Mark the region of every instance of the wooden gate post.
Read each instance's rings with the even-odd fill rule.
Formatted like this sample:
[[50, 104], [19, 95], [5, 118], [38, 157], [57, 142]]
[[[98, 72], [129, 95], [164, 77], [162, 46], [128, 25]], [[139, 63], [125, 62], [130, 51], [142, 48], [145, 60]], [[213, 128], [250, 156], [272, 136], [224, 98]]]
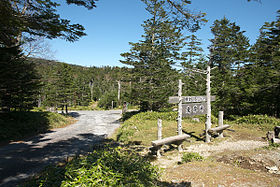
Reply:
[[[218, 119], [219, 127], [222, 127], [223, 125], [223, 120], [224, 112], [223, 111], [219, 111], [219, 115]], [[220, 134], [219, 132], [219, 136], [217, 137], [222, 138], [224, 137], [223, 134], [223, 130]]]

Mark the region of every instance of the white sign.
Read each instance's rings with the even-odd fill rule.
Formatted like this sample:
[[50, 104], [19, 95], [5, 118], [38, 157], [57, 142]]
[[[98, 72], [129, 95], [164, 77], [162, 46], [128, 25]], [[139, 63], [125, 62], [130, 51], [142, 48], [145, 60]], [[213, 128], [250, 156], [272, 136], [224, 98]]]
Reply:
[[182, 106], [182, 116], [184, 117], [197, 115], [201, 115], [206, 114], [206, 103], [204, 102], [200, 103], [196, 103], [184, 104]]
[[[195, 103], [206, 102], [206, 96], [182, 96], [182, 102], [185, 103]], [[179, 97], [177, 96], [171, 96], [173, 97], [169, 97], [169, 103], [179, 103]], [[216, 97], [215, 96], [211, 96], [211, 101], [215, 101]]]

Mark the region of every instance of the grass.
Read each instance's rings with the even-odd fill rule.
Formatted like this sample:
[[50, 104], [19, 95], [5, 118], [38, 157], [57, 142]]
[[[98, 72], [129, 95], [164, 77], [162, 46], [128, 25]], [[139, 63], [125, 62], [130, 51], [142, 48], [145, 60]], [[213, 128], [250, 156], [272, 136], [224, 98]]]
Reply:
[[73, 123], [74, 119], [68, 116], [65, 116], [57, 113], [45, 112], [11, 112], [7, 113], [0, 113], [0, 142], [10, 141], [21, 140], [28, 137], [36, 135], [40, 133], [43, 133], [51, 129], [65, 127], [65, 126]]
[[182, 161], [184, 164], [184, 162], [186, 163], [194, 161], [202, 161], [204, 158], [200, 155], [198, 154], [200, 153], [190, 152], [188, 153], [184, 153], [182, 157]]
[[[126, 114], [124, 117], [124, 122], [118, 130], [113, 137], [117, 140], [125, 143], [134, 142], [141, 142], [141, 144], [149, 147], [152, 141], [157, 139], [157, 119], [159, 118], [163, 120], [162, 125], [162, 134], [163, 138], [171, 136], [177, 135], [177, 121], [176, 123], [177, 113], [175, 112], [153, 112], [139, 113], [134, 111], [134, 112]], [[234, 132], [224, 131], [225, 137], [230, 137], [237, 140], [240, 139], [259, 139], [259, 137], [264, 137], [268, 130], [273, 130], [274, 125], [279, 125], [280, 119], [278, 119], [266, 116], [247, 116], [236, 119], [236, 121], [225, 121], [224, 123], [230, 124], [231, 128]], [[196, 122], [191, 120], [191, 118], [184, 118], [182, 124], [183, 132], [191, 135], [191, 141], [203, 141], [203, 137], [200, 136], [204, 133], [205, 125], [205, 116], [198, 116], [201, 122]], [[217, 125], [218, 118], [212, 117], [212, 127]], [[215, 139], [215, 142], [219, 142], [221, 140]]]
[[91, 153], [85, 156], [77, 157], [61, 166], [52, 166], [47, 168], [39, 175], [28, 181], [23, 186], [29, 187], [46, 186], [44, 187], [53, 186], [123, 186], [137, 186], [142, 187], [156, 186], [159, 176], [157, 167], [151, 165], [147, 160], [131, 150], [130, 151], [118, 146], [108, 145], [106, 146], [97, 148]]

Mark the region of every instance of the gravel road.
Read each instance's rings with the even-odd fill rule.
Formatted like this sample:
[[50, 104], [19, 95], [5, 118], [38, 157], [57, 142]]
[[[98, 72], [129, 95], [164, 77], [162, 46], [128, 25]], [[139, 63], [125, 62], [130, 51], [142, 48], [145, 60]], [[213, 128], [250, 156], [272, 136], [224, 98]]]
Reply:
[[70, 113], [79, 120], [74, 124], [64, 128], [51, 130], [48, 133], [42, 134], [27, 141], [21, 142], [11, 143], [8, 145], [0, 148], [0, 187], [14, 186], [22, 180], [36, 173], [46, 166], [74, 155], [83, 153], [91, 150], [93, 144], [99, 143], [110, 134], [112, 134], [119, 125], [118, 119], [121, 117], [121, 111], [80, 111]]

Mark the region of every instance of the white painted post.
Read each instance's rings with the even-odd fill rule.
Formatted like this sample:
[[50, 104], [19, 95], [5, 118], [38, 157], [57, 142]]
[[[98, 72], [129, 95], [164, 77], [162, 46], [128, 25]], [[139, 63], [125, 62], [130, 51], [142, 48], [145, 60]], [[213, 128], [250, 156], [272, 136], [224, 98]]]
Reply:
[[206, 94], [207, 110], [207, 115], [206, 119], [205, 132], [206, 133], [205, 142], [208, 143], [210, 142], [210, 137], [211, 139], [210, 133], [209, 135], [208, 131], [211, 127], [211, 89], [210, 84], [211, 84], [210, 80], [211, 76], [210, 76], [211, 71], [210, 64], [208, 64], [207, 69], [207, 80], [206, 87], [207, 85]]
[[120, 80], [116, 82], [118, 82], [118, 103], [120, 106], [120, 101], [121, 87], [121, 81]]
[[[181, 79], [179, 79], [178, 94], [179, 99], [178, 110], [178, 118], [177, 125], [178, 131], [178, 135], [182, 135], [182, 86], [183, 84]], [[179, 145], [178, 148], [179, 152], [180, 151], [184, 150], [182, 149], [182, 145]]]
[[160, 119], [158, 119], [158, 124], [157, 122], [158, 128], [158, 140], [161, 140], [162, 138], [162, 120]]
[[[158, 140], [161, 140], [162, 138], [162, 120], [160, 119], [158, 119], [158, 124], [157, 122], [158, 128]], [[158, 158], [161, 157], [160, 150], [159, 148], [157, 151], [157, 156]]]
[[182, 84], [183, 86], [182, 81], [183, 80], [179, 79], [179, 84], [178, 88], [179, 86], [178, 93], [179, 100], [178, 109], [178, 120], [177, 118], [178, 122], [177, 120], [178, 135], [182, 135]]
[[[223, 111], [219, 111], [219, 118], [218, 119], [219, 127], [222, 127], [223, 125], [223, 118], [224, 112]], [[225, 137], [223, 135], [223, 130], [219, 135], [218, 137], [221, 138]]]

